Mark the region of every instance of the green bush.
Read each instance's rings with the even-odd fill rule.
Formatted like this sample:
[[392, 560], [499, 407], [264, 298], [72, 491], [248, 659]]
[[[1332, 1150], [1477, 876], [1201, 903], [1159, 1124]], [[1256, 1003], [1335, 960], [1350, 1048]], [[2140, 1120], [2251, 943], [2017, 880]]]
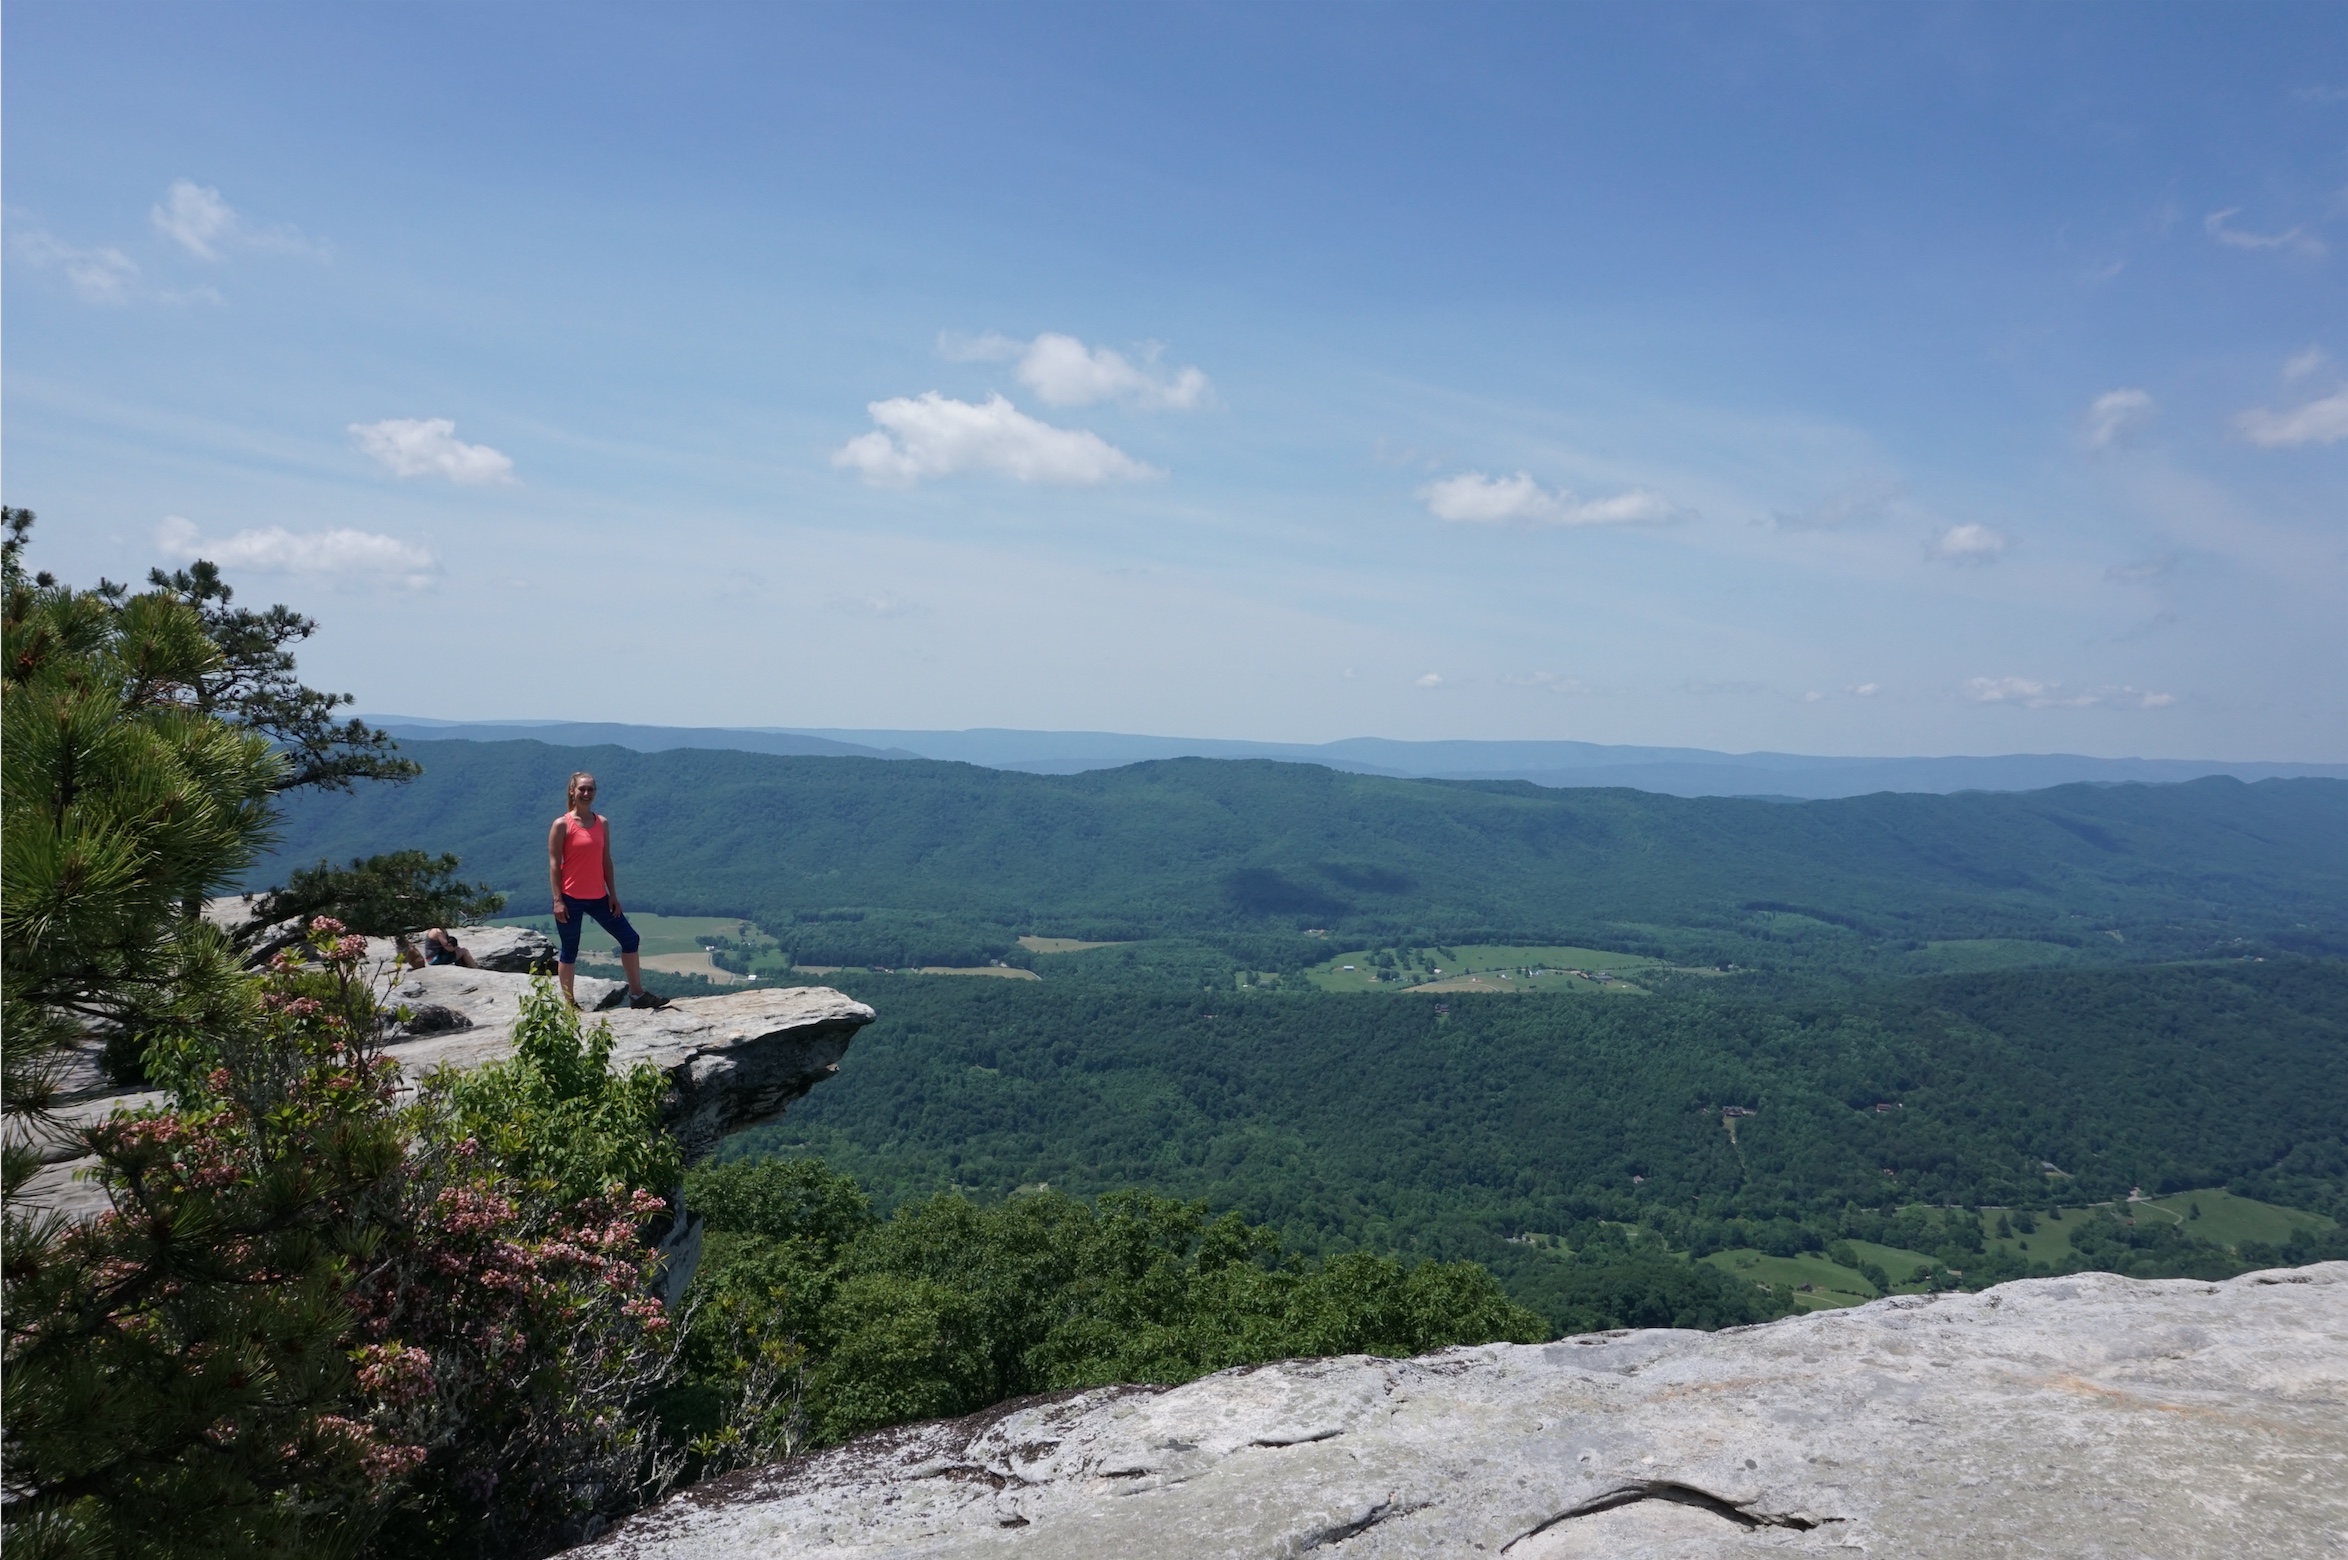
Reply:
[[676, 1144], [661, 1127], [661, 1102], [668, 1082], [658, 1069], [642, 1062], [622, 1074], [609, 1068], [613, 1039], [607, 1021], [584, 1031], [578, 1010], [563, 998], [549, 976], [535, 976], [514, 1025], [510, 1057], [445, 1080], [461, 1131], [478, 1142], [499, 1172], [563, 1204], [602, 1194], [612, 1187], [671, 1189], [683, 1172]]

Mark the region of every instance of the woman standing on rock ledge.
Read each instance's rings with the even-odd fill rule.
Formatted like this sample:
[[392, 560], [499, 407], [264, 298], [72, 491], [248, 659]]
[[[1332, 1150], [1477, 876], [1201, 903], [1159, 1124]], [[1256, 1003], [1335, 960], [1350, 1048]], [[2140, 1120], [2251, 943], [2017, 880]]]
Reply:
[[576, 1007], [574, 988], [575, 968], [584, 918], [591, 917], [618, 942], [630, 992], [629, 1005], [635, 1008], [658, 1008], [666, 1001], [645, 991], [642, 982], [638, 934], [625, 917], [616, 889], [607, 819], [592, 810], [598, 786], [592, 774], [583, 771], [572, 774], [568, 788], [568, 809], [552, 823], [548, 843], [552, 911], [560, 938], [559, 979], [564, 998]]

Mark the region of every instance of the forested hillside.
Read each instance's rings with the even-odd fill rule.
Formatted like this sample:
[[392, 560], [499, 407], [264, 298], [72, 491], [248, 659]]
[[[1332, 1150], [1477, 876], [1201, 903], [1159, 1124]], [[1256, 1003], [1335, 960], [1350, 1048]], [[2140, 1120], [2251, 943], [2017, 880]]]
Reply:
[[1025, 775], [929, 761], [559, 748], [527, 742], [403, 744], [426, 774], [400, 791], [304, 797], [286, 811], [278, 854], [257, 879], [309, 861], [400, 848], [457, 851], [472, 871], [532, 902], [544, 884], [543, 836], [572, 768], [595, 769], [620, 842], [622, 882], [637, 909], [749, 916], [809, 963], [961, 963], [1015, 955], [1018, 934], [1243, 939], [1247, 957], [1268, 968], [1298, 968], [1329, 952], [1306, 928], [1357, 941], [1562, 942], [1649, 952], [1673, 958], [1856, 967], [1936, 939], [2021, 938], [2111, 959], [2204, 954], [2242, 941], [2309, 953], [2348, 946], [2348, 783], [2320, 780], [2069, 787], [2020, 794], [1894, 795], [1794, 804], [1490, 783], [1395, 780], [1281, 763], [1175, 760], [1070, 776]]
[[1831, 1235], [1844, 1208], [1907, 1204], [2042, 1207], [2225, 1184], [2294, 1206], [2331, 1207], [2348, 1185], [2348, 969], [2298, 959], [2096, 971], [2032, 971], [1905, 982], [1857, 999], [1763, 1001], [1705, 992], [1634, 1000], [1284, 996], [905, 977], [837, 977], [882, 1013], [831, 1083], [729, 1151], [819, 1156], [892, 1201], [957, 1186], [993, 1196], [1038, 1183], [1084, 1194], [1137, 1183], [1265, 1219], [1301, 1249], [1400, 1249], [1515, 1266], [1510, 1237], [1567, 1236], [1595, 1219], [1646, 1223], [1686, 1240], [1710, 1225], [1792, 1219]]

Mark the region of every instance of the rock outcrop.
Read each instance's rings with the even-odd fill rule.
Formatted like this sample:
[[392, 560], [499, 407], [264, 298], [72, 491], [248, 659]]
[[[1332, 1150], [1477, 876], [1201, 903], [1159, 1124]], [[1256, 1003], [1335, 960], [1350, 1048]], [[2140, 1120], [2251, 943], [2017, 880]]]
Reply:
[[574, 1560], [773, 1560], [812, 1555], [1203, 1560], [1213, 1557], [1504, 1555], [1519, 1560], [1835, 1553], [1909, 1557], [2118, 1556], [2219, 1560], [2348, 1554], [2348, 1262], [2208, 1283], [2090, 1276], [2022, 1281], [1977, 1294], [1898, 1298], [1726, 1332], [1628, 1331], [1531, 1346], [1468, 1347], [1405, 1362], [1355, 1356], [1228, 1371], [1176, 1389], [1103, 1387], [875, 1435], [828, 1452], [690, 1490], [572, 1554]]
[[[875, 1017], [872, 1009], [826, 987], [762, 988], [676, 1001], [656, 1011], [626, 1009], [624, 985], [581, 976], [574, 984], [580, 1002], [613, 1028], [615, 1066], [650, 1062], [671, 1080], [663, 1114], [690, 1160], [708, 1154], [724, 1134], [770, 1119], [833, 1073], [856, 1032]], [[437, 1066], [474, 1067], [507, 1054], [512, 1024], [531, 977], [496, 969], [443, 966], [399, 972], [395, 981], [387, 964], [377, 966], [387, 1009], [406, 1015], [388, 1031], [386, 1049], [411, 1082]], [[58, 1117], [69, 1126], [95, 1121], [118, 1110], [161, 1104], [159, 1093], [117, 1091], [103, 1082], [93, 1047], [78, 1059]], [[61, 1158], [38, 1175], [27, 1194], [73, 1217], [86, 1216], [104, 1206], [96, 1189], [75, 1176], [86, 1162]], [[525, 935], [497, 945], [496, 954], [527, 967], [532, 953]], [[472, 928], [465, 933], [469, 950], [486, 929]]]

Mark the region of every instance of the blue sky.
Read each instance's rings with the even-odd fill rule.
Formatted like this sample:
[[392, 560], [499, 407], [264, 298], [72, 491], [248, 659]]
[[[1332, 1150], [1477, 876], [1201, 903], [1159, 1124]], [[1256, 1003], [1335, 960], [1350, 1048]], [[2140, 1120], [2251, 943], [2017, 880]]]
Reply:
[[293, 602], [324, 620], [304, 668], [368, 708], [424, 715], [755, 725], [1080, 727], [1287, 740], [1350, 736], [1544, 738], [1876, 754], [2021, 751], [2348, 761], [2348, 29], [2331, 6], [74, 6], [17, 2], [6, 17], [6, 497], [41, 512], [40, 562], [78, 580], [209, 554], [253, 597]]

